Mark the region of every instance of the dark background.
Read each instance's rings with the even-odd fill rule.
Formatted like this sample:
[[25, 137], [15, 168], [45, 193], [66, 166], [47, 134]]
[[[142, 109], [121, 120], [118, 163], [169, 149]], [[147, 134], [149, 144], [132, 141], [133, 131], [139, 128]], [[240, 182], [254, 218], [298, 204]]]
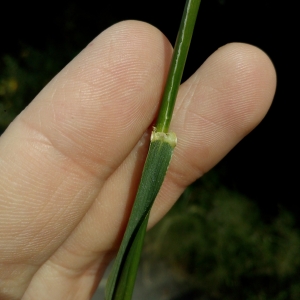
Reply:
[[[299, 152], [298, 137], [297, 107], [299, 74], [297, 68], [299, 64], [299, 47], [297, 43], [299, 35], [299, 21], [293, 17], [296, 6], [290, 1], [281, 1], [262, 0], [258, 1], [234, 0], [203, 0], [201, 6], [183, 80], [189, 77], [211, 53], [224, 44], [231, 42], [243, 42], [253, 44], [265, 51], [273, 62], [277, 71], [278, 85], [273, 105], [263, 122], [246, 138], [217, 166], [222, 182], [228, 186], [234, 188], [247, 195], [257, 202], [266, 218], [276, 215], [281, 205], [298, 215], [300, 210], [298, 191], [298, 180], [299, 161], [297, 156]], [[142, 1], [133, 0], [123, 1], [69, 1], [63, 0], [59, 2], [41, 2], [37, 5], [26, 1], [17, 4], [13, 2], [2, 4], [1, 11], [1, 38], [0, 56], [11, 56], [15, 61], [23, 78], [31, 87], [24, 87], [21, 100], [2, 97], [1, 101], [6, 101], [0, 116], [14, 115], [70, 60], [90, 41], [103, 30], [114, 23], [128, 19], [136, 19], [148, 22], [159, 28], [169, 39], [174, 44], [185, 1], [162, 0]], [[0, 63], [0, 76], [7, 65], [3, 59]], [[19, 79], [18, 87], [22, 88], [22, 80]], [[2, 123], [2, 130], [6, 127]]]

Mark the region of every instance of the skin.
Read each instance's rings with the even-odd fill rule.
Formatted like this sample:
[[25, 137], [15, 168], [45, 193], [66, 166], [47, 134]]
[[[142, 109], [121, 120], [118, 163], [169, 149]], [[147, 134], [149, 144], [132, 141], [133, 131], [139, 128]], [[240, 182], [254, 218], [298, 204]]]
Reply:
[[[14, 121], [0, 138], [0, 300], [90, 299], [107, 265], [116, 253], [126, 226], [147, 150], [150, 129], [156, 117], [172, 53], [172, 46], [160, 31], [148, 24], [135, 21], [125, 21], [112, 26], [98, 36], [43, 89], [31, 103]], [[180, 88], [170, 130], [176, 132], [178, 141], [168, 173], [151, 213], [149, 228], [163, 217], [187, 186], [213, 167], [246, 135], [262, 120], [270, 106], [275, 92], [276, 78], [274, 67], [265, 53], [251, 45], [234, 43], [226, 45], [213, 53], [195, 73]]]

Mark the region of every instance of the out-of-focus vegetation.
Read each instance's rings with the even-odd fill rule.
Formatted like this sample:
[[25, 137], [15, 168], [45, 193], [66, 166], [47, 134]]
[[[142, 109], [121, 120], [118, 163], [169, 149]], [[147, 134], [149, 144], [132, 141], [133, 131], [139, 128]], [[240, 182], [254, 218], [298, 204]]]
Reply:
[[149, 232], [146, 241], [145, 255], [151, 259], [164, 260], [173, 268], [179, 281], [203, 297], [202, 299], [238, 300], [242, 299], [277, 300], [289, 299], [294, 300], [300, 299], [300, 235], [299, 230], [294, 227], [294, 218], [290, 213], [284, 210], [271, 222], [267, 223], [263, 222], [256, 204], [237, 192], [230, 190], [218, 183], [215, 171], [205, 175], [202, 180], [188, 188], [179, 201], [162, 221]]

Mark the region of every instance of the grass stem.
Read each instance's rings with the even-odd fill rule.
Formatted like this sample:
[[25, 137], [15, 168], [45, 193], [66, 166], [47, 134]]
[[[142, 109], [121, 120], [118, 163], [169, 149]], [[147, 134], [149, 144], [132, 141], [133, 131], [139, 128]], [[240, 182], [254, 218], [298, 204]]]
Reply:
[[161, 105], [157, 121], [156, 128], [156, 132], [162, 132], [166, 133], [168, 132], [172, 116], [176, 99], [182, 76], [194, 28], [201, 0], [187, 0], [185, 7], [178, 34], [175, 45], [171, 64]]

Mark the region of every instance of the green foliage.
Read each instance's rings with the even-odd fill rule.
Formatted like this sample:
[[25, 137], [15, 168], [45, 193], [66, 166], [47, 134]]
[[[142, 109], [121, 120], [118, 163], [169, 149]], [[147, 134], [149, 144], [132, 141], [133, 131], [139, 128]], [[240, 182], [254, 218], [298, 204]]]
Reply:
[[142, 174], [141, 179], [130, 216], [121, 244], [106, 285], [105, 296], [106, 300], [119, 300], [131, 299], [143, 244], [147, 226], [150, 211], [153, 203], [159, 191], [162, 184], [169, 165], [177, 139], [175, 133], [166, 134], [152, 131], [150, 146]]
[[[146, 254], [154, 259], [161, 258], [168, 262], [174, 269], [179, 278], [191, 288], [198, 290], [199, 294], [207, 296], [211, 299], [245, 299], [249, 300], [256, 299], [280, 300], [287, 299], [300, 299], [300, 258], [299, 254], [300, 246], [300, 232], [294, 228], [294, 221], [292, 215], [283, 210], [271, 224], [265, 224], [262, 220], [257, 206], [245, 197], [220, 185], [212, 183], [210, 174], [203, 179], [198, 185], [190, 187], [171, 211], [149, 234], [146, 239]], [[217, 178], [212, 178], [214, 182]]]

